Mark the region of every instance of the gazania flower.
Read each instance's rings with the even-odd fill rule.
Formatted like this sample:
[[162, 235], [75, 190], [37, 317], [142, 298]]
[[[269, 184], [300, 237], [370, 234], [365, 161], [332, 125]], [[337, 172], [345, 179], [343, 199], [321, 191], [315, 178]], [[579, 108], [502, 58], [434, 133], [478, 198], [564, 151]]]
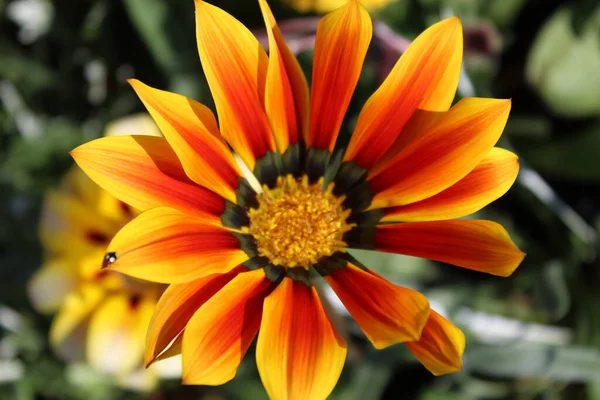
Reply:
[[[58, 312], [52, 323], [50, 334], [50, 342], [58, 354], [69, 360], [84, 358], [99, 371], [115, 375], [121, 384], [131, 388], [150, 389], [156, 381], [156, 370], [143, 371], [143, 359], [144, 339], [153, 310], [165, 286], [129, 278], [119, 273], [100, 270], [97, 260], [105, 254], [107, 245], [117, 231], [139, 213], [126, 204], [115, 198], [92, 182], [79, 168], [75, 167], [67, 174], [60, 190], [49, 192], [45, 200], [40, 228], [40, 237], [47, 254], [44, 264], [29, 282], [29, 293], [33, 304], [40, 312], [51, 313]], [[151, 119], [145, 116], [124, 119], [110, 125], [106, 134], [118, 134], [123, 129], [133, 132], [141, 125], [150, 134], [158, 131]]]
[[[346, 4], [348, 0], [284, 0], [291, 6], [301, 12], [305, 12], [314, 11], [320, 13], [324, 13], [332, 11]], [[364, 0], [360, 3], [369, 10], [376, 10], [382, 8], [395, 0]]]
[[[347, 346], [330, 321], [312, 283], [318, 274], [331, 286], [374, 346], [379, 349], [402, 341], [434, 375], [459, 370], [465, 341], [462, 332], [430, 308], [423, 294], [390, 283], [345, 252], [348, 247], [414, 255], [500, 276], [509, 276], [524, 258], [500, 224], [478, 220], [454, 220], [477, 211], [506, 192], [516, 178], [518, 164], [516, 155], [495, 147], [511, 109], [509, 100], [467, 98], [450, 107], [456, 89], [462, 57], [461, 24], [456, 17], [435, 24], [417, 38], [363, 108], [338, 166], [331, 156], [370, 41], [372, 26], [368, 12], [355, 0], [324, 17], [319, 24], [314, 54], [311, 95], [300, 67], [284, 41], [265, 0], [259, 1], [269, 33], [269, 57], [243, 24], [218, 7], [196, 0], [197, 40], [201, 62], [216, 104], [219, 125], [207, 107], [183, 96], [158, 90], [132, 79], [131, 84], [166, 138], [137, 136], [96, 139], [71, 152], [83, 170], [102, 187], [143, 213], [119, 231], [109, 246], [104, 266], [137, 278], [171, 284], [161, 298], [151, 322], [146, 343], [146, 362], [182, 350], [184, 383], [218, 385], [231, 380], [251, 343], [258, 334], [256, 358], [260, 375], [270, 398], [318, 399], [327, 397], [340, 377]], [[231, 147], [262, 186], [255, 191], [234, 159]]]

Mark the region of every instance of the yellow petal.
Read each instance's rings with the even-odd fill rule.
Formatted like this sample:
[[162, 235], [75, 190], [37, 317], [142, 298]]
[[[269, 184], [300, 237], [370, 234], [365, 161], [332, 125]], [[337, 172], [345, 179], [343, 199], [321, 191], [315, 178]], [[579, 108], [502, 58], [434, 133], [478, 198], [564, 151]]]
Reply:
[[88, 332], [87, 347], [87, 354], [90, 364], [99, 371], [114, 374], [118, 374], [130, 372], [141, 365], [144, 346], [144, 339], [157, 299], [151, 295], [146, 295], [121, 293], [109, 295], [91, 318]]
[[150, 117], [145, 113], [141, 113], [123, 117], [116, 120], [114, 120], [107, 124], [104, 134], [104, 136], [118, 136], [135, 135], [162, 136], [158, 127]]
[[58, 257], [49, 260], [36, 272], [29, 282], [27, 287], [29, 297], [34, 307], [39, 311], [43, 313], [48, 313], [56, 311], [62, 304], [65, 300], [67, 295], [76, 289], [78, 281], [78, 276], [76, 268], [72, 261], [65, 258], [59, 258]]
[[66, 298], [59, 312], [53, 320], [49, 335], [50, 343], [54, 348], [58, 348], [61, 344], [77, 327], [83, 323], [102, 301], [105, 295], [104, 291], [100, 285], [92, 284], [85, 284], [80, 287], [78, 291], [70, 293]]

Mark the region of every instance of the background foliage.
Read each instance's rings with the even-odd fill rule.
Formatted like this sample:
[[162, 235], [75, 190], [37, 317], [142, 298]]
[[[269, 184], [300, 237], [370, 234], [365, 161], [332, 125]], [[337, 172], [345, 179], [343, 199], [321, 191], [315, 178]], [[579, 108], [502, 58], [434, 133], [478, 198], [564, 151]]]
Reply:
[[[460, 94], [512, 98], [514, 107], [501, 145], [519, 153], [522, 167], [518, 182], [508, 194], [480, 215], [503, 223], [529, 257], [510, 279], [497, 278], [421, 260], [391, 255], [361, 254], [362, 259], [394, 281], [424, 290], [438, 309], [445, 311], [468, 335], [465, 372], [434, 379], [401, 345], [375, 353], [349, 319], [343, 322], [352, 338], [349, 361], [332, 399], [600, 399], [600, 273], [598, 260], [600, 156], [600, 5], [597, 0], [401, 0], [374, 15], [409, 40], [433, 22], [452, 14], [460, 14], [465, 30], [465, 63], [467, 78], [461, 81]], [[251, 353], [234, 381], [220, 388], [183, 388], [176, 382], [165, 382], [155, 394], [139, 394], [123, 391], [84, 365], [66, 365], [52, 355], [46, 340], [49, 320], [33, 312], [24, 292], [27, 279], [40, 263], [42, 253], [35, 234], [43, 192], [57, 184], [72, 162], [67, 151], [101, 134], [108, 121], [143, 109], [125, 80], [133, 76], [154, 86], [185, 94], [213, 106], [196, 53], [192, 0], [0, 0], [0, 247], [0, 399], [170, 399], [265, 399]], [[399, 54], [376, 40], [353, 100], [344, 134], [348, 135], [356, 112]], [[255, 1], [214, 0], [253, 29], [260, 31], [262, 21]], [[278, 19], [301, 17], [292, 8], [272, 1]], [[300, 56], [309, 76], [311, 55], [309, 49]]]

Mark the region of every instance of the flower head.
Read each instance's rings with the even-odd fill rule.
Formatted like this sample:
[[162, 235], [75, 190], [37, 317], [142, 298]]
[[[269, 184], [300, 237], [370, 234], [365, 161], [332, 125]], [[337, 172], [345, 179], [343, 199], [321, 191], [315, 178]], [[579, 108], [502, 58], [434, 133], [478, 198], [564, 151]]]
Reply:
[[[98, 261], [105, 255], [107, 245], [118, 230], [136, 216], [139, 212], [106, 192], [90, 180], [79, 168], [75, 167], [66, 176], [61, 187], [46, 196], [40, 226], [40, 237], [46, 253], [45, 265], [32, 277], [28, 288], [31, 301], [38, 311], [49, 313], [57, 312], [50, 329], [50, 342], [59, 355], [69, 360], [84, 358], [99, 371], [115, 375], [121, 384], [130, 388], [149, 389], [156, 381], [155, 373], [151, 371], [142, 373], [143, 346], [148, 324], [164, 286], [127, 277], [123, 274], [100, 270]], [[125, 125], [133, 127], [144, 126], [148, 134], [152, 133], [152, 120], [146, 117], [136, 117], [113, 123], [107, 133], [117, 131]]]
[[[455, 219], [475, 212], [508, 191], [519, 169], [516, 155], [495, 147], [508, 117], [510, 100], [467, 98], [450, 107], [456, 91], [462, 56], [462, 29], [457, 17], [435, 24], [417, 38], [362, 109], [340, 164], [330, 160], [371, 39], [372, 22], [366, 10], [355, 0], [325, 16], [318, 25], [310, 93], [300, 66], [286, 45], [266, 1], [259, 0], [269, 35], [269, 57], [248, 29], [224, 11], [201, 0], [196, 0], [197, 39], [200, 57], [218, 112], [219, 125], [207, 107], [183, 96], [155, 89], [133, 79], [130, 83], [162, 131], [166, 139], [137, 136], [98, 139], [71, 152], [80, 167], [101, 186], [143, 213], [123, 228], [110, 243], [107, 267], [134, 277], [171, 284], [159, 301], [148, 331], [145, 361], [150, 364], [164, 352], [182, 352], [184, 383], [218, 385], [231, 379], [257, 333], [256, 359], [261, 377], [270, 398], [327, 398], [339, 378], [346, 355], [346, 343], [333, 326], [312, 283], [312, 275], [319, 274], [329, 283], [376, 349], [403, 342], [434, 375], [460, 370], [465, 340], [461, 331], [432, 310], [423, 294], [390, 283], [347, 254], [346, 248], [362, 248], [418, 256], [500, 276], [509, 276], [524, 258], [501, 225], [488, 221]], [[263, 188], [248, 182], [229, 148], [241, 159]]]

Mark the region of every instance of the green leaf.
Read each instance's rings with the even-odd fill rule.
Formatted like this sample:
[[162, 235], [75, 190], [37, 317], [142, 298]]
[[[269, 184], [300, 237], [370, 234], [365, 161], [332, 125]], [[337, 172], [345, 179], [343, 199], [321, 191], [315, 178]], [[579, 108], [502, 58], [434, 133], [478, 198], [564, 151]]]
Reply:
[[574, 30], [574, 11], [572, 7], [565, 7], [554, 13], [538, 33], [527, 60], [526, 71], [526, 77], [528, 82], [538, 93], [549, 108], [557, 115], [567, 117], [585, 117], [600, 115], [600, 81], [598, 73], [600, 69], [600, 7], [596, 7], [595, 11], [586, 19], [578, 35]]
[[471, 344], [464, 358], [465, 370], [497, 378], [543, 378], [558, 382], [586, 382], [595, 380], [600, 374], [600, 352], [597, 348], [578, 346], [561, 347], [529, 344], [504, 344], [491, 346]]

